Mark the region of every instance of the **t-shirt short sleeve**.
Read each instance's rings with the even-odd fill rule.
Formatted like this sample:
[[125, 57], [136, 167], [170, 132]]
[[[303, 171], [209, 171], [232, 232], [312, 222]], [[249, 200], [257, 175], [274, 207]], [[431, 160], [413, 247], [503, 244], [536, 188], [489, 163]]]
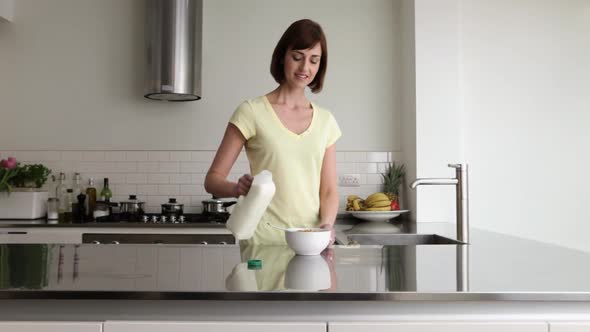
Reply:
[[231, 123], [235, 125], [240, 131], [246, 140], [250, 139], [251, 137], [255, 136], [256, 132], [255, 120], [253, 108], [248, 101], [244, 101], [246, 102], [241, 103], [234, 112], [229, 121]]
[[335, 119], [331, 113], [329, 113], [329, 118], [327, 126], [327, 147], [329, 147], [333, 145], [342, 135], [342, 133]]

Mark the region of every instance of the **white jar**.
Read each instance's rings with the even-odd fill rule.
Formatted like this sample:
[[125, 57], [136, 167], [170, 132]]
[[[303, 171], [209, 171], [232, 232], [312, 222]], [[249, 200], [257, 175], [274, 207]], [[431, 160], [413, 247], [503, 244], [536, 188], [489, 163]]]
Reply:
[[245, 240], [252, 237], [263, 215], [271, 201], [275, 193], [276, 188], [272, 178], [272, 174], [269, 170], [264, 170], [254, 177], [251, 188], [246, 196], [240, 196], [230, 212], [231, 214], [226, 224], [226, 226], [232, 233], [237, 240]]

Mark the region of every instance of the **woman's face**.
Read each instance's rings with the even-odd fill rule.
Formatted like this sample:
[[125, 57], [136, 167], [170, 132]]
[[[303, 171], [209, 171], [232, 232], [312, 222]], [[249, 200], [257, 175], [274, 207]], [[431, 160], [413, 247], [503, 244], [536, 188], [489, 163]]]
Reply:
[[319, 69], [322, 51], [320, 43], [318, 43], [310, 49], [300, 50], [289, 49], [286, 54], [284, 60], [284, 70], [286, 83], [291, 86], [304, 88], [310, 84], [314, 80], [315, 76]]

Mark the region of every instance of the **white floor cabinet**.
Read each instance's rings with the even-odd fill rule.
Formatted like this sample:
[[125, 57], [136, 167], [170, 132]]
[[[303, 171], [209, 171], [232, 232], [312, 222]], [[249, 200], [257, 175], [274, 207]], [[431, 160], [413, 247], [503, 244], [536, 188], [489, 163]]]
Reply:
[[0, 322], [0, 331], [3, 332], [101, 332], [102, 330], [103, 322], [56, 322], [44, 321], [26, 322], [21, 321], [17, 322]]
[[550, 332], [586, 332], [590, 331], [590, 322], [550, 322]]
[[328, 322], [328, 328], [330, 332], [549, 332], [548, 324], [543, 322], [435, 322], [422, 321], [418, 322]]
[[103, 332], [159, 332], [163, 331], [170, 332], [278, 332], [299, 332], [303, 331], [308, 332], [327, 332], [327, 325], [323, 322], [246, 322], [220, 322], [216, 321], [206, 322], [175, 322], [153, 321], [108, 321], [104, 323]]

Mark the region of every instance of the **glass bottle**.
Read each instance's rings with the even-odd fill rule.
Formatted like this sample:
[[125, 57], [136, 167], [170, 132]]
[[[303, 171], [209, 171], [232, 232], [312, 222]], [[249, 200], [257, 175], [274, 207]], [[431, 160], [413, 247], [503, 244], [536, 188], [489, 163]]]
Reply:
[[112, 197], [112, 193], [109, 187], [109, 180], [108, 178], [104, 178], [104, 184], [100, 194], [101, 199], [106, 202], [110, 202], [110, 200]]
[[47, 220], [51, 221], [56, 220], [58, 220], [59, 212], [59, 199], [55, 197], [51, 197], [48, 199], [47, 206]]
[[84, 194], [85, 194], [84, 190], [81, 183], [81, 177], [80, 173], [75, 173], [74, 176], [73, 192], [74, 196], [76, 196], [81, 193]]
[[56, 187], [56, 191], [55, 196], [58, 200], [62, 201], [62, 198], [65, 196], [67, 188], [65, 182], [66, 178], [65, 173], [61, 172], [59, 176], [58, 184]]
[[60, 200], [61, 205], [60, 210], [58, 221], [59, 223], [63, 223], [68, 224], [72, 222], [72, 213], [73, 193], [73, 189], [70, 188], [66, 190], [66, 194], [64, 196], [63, 200]]
[[86, 197], [87, 195], [86, 204], [86, 210], [89, 217], [89, 219], [94, 219], [93, 216], [94, 211], [96, 208], [96, 204], [97, 192], [95, 187], [94, 186], [94, 179], [90, 177], [88, 186], [86, 190]]

